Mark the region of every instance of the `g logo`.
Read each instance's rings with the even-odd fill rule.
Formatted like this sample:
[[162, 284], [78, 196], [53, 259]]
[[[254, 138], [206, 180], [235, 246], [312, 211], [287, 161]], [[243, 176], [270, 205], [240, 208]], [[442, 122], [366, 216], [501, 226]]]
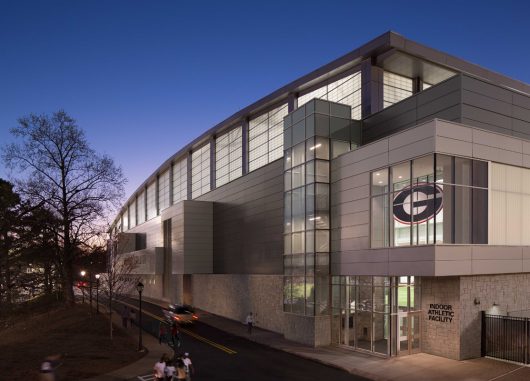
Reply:
[[394, 219], [403, 224], [409, 225], [422, 223], [434, 217], [441, 209], [443, 205], [443, 191], [441, 187], [435, 184], [423, 183], [418, 183], [401, 190], [396, 196], [393, 201], [393, 211]]

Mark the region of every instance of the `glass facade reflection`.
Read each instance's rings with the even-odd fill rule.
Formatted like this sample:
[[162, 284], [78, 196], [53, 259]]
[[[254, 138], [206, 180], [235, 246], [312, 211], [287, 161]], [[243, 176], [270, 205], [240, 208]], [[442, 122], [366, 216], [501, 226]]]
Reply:
[[488, 244], [488, 162], [437, 154], [427, 156], [372, 172], [371, 177], [371, 247], [423, 245], [439, 243], [460, 244]]

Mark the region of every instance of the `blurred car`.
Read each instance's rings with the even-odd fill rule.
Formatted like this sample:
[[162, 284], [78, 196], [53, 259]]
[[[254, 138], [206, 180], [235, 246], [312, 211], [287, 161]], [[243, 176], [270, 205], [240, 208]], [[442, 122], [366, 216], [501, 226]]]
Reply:
[[195, 311], [192, 306], [186, 305], [174, 305], [170, 304], [167, 309], [162, 309], [165, 318], [171, 325], [174, 321], [179, 324], [191, 324], [199, 319], [197, 315], [196, 315]]

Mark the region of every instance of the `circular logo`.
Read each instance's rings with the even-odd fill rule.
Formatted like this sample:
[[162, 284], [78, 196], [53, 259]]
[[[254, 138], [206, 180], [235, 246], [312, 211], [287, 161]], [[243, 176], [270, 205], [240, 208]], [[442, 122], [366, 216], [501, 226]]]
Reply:
[[402, 189], [395, 197], [393, 201], [393, 211], [394, 219], [403, 224], [409, 225], [422, 223], [434, 217], [442, 209], [443, 203], [443, 191], [441, 187], [435, 184], [423, 183], [418, 183]]

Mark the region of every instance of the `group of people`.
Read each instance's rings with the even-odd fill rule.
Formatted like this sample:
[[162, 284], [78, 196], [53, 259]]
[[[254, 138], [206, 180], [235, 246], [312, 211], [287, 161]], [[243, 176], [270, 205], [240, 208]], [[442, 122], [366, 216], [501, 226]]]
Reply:
[[175, 355], [173, 359], [169, 359], [166, 353], [161, 358], [159, 362], [155, 363], [153, 368], [155, 380], [160, 381], [170, 381], [185, 380], [190, 381], [195, 371], [188, 352], [183, 354]]
[[135, 322], [136, 318], [136, 313], [134, 309], [130, 309], [126, 306], [124, 306], [122, 312], [121, 310], [122, 324], [123, 328], [127, 328], [128, 324], [129, 323], [130, 323], [130, 327], [133, 327], [133, 323]]

